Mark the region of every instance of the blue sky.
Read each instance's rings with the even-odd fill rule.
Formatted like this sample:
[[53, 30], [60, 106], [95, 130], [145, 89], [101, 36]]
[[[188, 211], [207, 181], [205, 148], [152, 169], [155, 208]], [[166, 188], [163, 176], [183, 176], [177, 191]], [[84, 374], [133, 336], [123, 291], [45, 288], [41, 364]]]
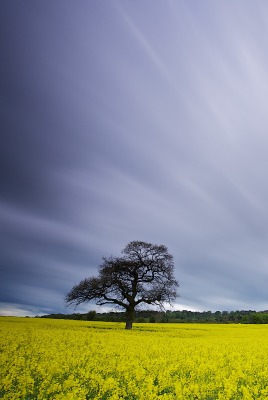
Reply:
[[[174, 258], [176, 278], [180, 281], [180, 295], [173, 309], [206, 310], [268, 309], [268, 297], [266, 285], [268, 275], [268, 192], [266, 178], [268, 167], [267, 105], [268, 101], [268, 5], [266, 1], [199, 1], [82, 1], [32, 2], [27, 0], [0, 3], [0, 29], [2, 37], [1, 97], [0, 196], [0, 315], [37, 315], [55, 312], [73, 312], [65, 308], [64, 297], [71, 287], [87, 276], [95, 275], [103, 256], [118, 255], [129, 241], [139, 240], [166, 245]], [[84, 304], [77, 311], [103, 310], [91, 304]]]

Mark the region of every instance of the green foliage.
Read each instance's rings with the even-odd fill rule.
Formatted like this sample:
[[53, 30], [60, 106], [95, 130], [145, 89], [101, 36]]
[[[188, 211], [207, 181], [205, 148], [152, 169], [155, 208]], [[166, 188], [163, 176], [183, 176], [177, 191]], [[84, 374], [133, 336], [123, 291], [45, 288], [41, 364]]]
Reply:
[[[268, 311], [258, 312], [250, 310], [246, 311], [245, 310], [239, 311], [219, 311], [213, 312], [209, 311], [201, 312], [196, 312], [184, 310], [180, 311], [167, 311], [141, 310], [134, 313], [134, 322], [144, 322], [179, 323], [223, 323], [262, 324], [268, 324]], [[125, 321], [125, 312], [116, 312], [98, 313], [95, 311], [90, 311], [85, 314], [74, 313], [76, 314], [56, 314], [44, 315], [40, 318], [66, 319], [79, 320], [115, 322], [121, 322]]]

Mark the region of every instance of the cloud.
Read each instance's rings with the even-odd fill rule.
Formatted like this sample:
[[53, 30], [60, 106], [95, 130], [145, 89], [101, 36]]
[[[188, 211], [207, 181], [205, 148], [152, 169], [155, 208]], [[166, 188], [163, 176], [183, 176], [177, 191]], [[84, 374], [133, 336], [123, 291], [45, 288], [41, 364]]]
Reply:
[[[175, 306], [197, 310], [263, 309], [265, 304], [268, 223], [266, 209], [268, 198], [266, 182], [268, 140], [266, 135], [268, 86], [266, 38], [268, 31], [265, 3], [240, 2], [229, 4], [206, 1], [199, 5], [171, 1], [155, 4], [122, 3], [62, 4], [37, 3], [31, 8], [26, 4], [1, 6], [1, 28], [5, 39], [5, 61], [1, 77], [3, 84], [3, 138], [0, 151], [0, 230], [3, 249], [0, 255], [1, 276], [0, 283], [3, 313], [65, 312], [64, 297], [67, 291], [84, 277], [96, 273], [103, 256], [117, 255], [130, 240], [140, 240], [165, 244], [173, 255], [181, 294]], [[81, 306], [82, 311], [95, 306], [91, 304]]]

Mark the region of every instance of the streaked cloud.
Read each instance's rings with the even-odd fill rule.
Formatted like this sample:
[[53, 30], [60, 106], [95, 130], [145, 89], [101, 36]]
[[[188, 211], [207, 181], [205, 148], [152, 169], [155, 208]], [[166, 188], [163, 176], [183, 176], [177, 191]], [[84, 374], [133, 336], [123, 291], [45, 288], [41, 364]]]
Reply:
[[[1, 29], [5, 39], [2, 78], [2, 142], [0, 150], [0, 230], [3, 249], [0, 255], [0, 296], [2, 315], [29, 315], [48, 312], [64, 312], [64, 294], [83, 277], [96, 273], [102, 256], [117, 255], [130, 240], [143, 240], [167, 245], [175, 260], [177, 277], [181, 284], [181, 295], [175, 307], [202, 310], [266, 309], [266, 298], [268, 217], [266, 211], [268, 192], [266, 185], [268, 138], [266, 132], [268, 121], [266, 106], [268, 97], [267, 48], [265, 39], [268, 33], [268, 5], [263, 1], [217, 2], [206, 0], [201, 4], [175, 1], [155, 2], [150, 0], [140, 3], [119, 1], [79, 3], [64, 2], [27, 4], [23, 3], [1, 4]], [[93, 309], [95, 305], [84, 305], [81, 310]]]

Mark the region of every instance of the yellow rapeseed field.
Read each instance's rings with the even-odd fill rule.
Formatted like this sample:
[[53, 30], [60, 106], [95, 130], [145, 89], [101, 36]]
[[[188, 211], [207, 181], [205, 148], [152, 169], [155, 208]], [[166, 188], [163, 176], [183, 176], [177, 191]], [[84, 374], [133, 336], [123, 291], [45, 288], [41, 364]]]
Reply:
[[133, 331], [126, 331], [122, 323], [113, 323], [0, 317], [0, 398], [7, 400], [53, 399], [58, 400], [118, 399], [133, 400], [174, 399], [230, 400], [241, 399], [268, 399], [268, 325], [166, 324], [134, 324]]

